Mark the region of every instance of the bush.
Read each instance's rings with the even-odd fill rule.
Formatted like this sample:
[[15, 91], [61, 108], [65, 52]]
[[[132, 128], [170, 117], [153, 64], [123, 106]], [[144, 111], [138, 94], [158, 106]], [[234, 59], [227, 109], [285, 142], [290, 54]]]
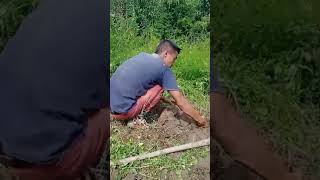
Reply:
[[153, 35], [160, 39], [171, 38], [177, 39], [178, 38], [188, 39], [190, 41], [194, 42], [201, 39], [209, 37], [209, 1], [207, 0], [198, 1], [194, 0], [166, 0], [162, 1], [150, 0], [114, 0], [111, 5], [112, 23], [111, 25], [112, 29], [117, 28], [117, 25], [123, 23], [123, 19], [132, 19], [133, 24], [132, 29], [137, 29], [136, 35], [141, 36], [148, 36]]

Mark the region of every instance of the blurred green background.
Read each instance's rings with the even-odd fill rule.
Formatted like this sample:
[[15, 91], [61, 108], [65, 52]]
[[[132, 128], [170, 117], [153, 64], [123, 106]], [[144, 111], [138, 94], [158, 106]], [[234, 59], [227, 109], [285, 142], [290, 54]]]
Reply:
[[312, 0], [248, 0], [244, 1], [236, 0], [225, 0], [223, 1], [212, 1], [212, 45], [214, 49], [215, 65], [219, 67], [223, 78], [229, 90], [229, 94], [234, 100], [239, 109], [244, 113], [251, 123], [260, 129], [263, 134], [275, 145], [275, 149], [279, 152], [295, 167], [299, 167], [310, 177], [314, 179], [320, 179], [320, 103], [320, 22], [319, 9], [320, 1]]

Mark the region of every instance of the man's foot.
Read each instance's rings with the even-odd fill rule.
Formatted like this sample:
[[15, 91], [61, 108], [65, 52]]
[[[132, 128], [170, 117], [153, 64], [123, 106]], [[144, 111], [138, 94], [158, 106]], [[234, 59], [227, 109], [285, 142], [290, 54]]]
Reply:
[[148, 126], [148, 125], [145, 119], [141, 118], [136, 118], [134, 119], [129, 121], [127, 124], [128, 127], [133, 129], [142, 128], [147, 128]]

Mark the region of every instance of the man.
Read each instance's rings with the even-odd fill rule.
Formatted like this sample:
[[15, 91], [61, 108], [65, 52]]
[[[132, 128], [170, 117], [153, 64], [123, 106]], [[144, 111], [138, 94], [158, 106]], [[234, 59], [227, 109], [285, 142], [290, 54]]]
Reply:
[[[267, 180], [297, 180], [301, 178], [301, 174], [290, 172], [283, 159], [278, 155], [272, 152], [271, 148], [267, 145], [262, 137], [258, 136], [256, 130], [248, 125], [242, 118], [240, 114], [232, 105], [227, 98], [225, 94], [226, 89], [224, 87], [223, 83], [219, 78], [219, 73], [212, 66], [211, 72], [214, 72], [214, 77], [212, 77], [211, 90], [211, 99], [212, 103], [211, 110], [212, 119], [215, 119], [211, 129], [212, 130], [211, 137], [217, 140], [223, 147], [228, 154], [235, 160]], [[231, 173], [225, 172], [229, 174]]]
[[105, 53], [106, 48], [107, 27], [106, 22], [108, 5], [107, 1], [94, 0], [90, 1], [84, 0], [48, 0], [40, 2], [39, 6], [25, 20], [21, 25], [15, 36], [10, 40], [0, 56], [0, 148], [0, 162], [8, 167], [9, 172], [17, 176], [22, 180], [44, 180], [63, 179], [72, 180], [77, 178], [91, 167], [95, 166], [99, 160], [106, 145], [109, 132], [108, 119], [109, 113], [108, 108], [107, 85], [108, 68]]
[[143, 112], [149, 112], [158, 103], [165, 89], [173, 98], [176, 104], [179, 108], [193, 119], [194, 119], [196, 124], [201, 127], [206, 125], [206, 121], [192, 106], [187, 100], [179, 89], [174, 75], [171, 68], [174, 64], [181, 50], [172, 40], [162, 40], [158, 46], [154, 54], [141, 53], [136, 56], [131, 58], [118, 67], [116, 71], [112, 76], [110, 82], [110, 105], [112, 117], [117, 120], [124, 120], [133, 119], [137, 123], [139, 114]]

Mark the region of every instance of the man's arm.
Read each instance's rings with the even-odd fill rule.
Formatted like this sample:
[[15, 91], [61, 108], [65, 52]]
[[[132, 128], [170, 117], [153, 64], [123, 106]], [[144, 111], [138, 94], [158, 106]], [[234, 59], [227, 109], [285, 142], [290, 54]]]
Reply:
[[180, 91], [169, 91], [169, 93], [174, 99], [177, 106], [184, 112], [190, 116], [195, 120], [197, 125], [201, 127], [205, 126], [206, 125], [206, 121], [200, 114], [188, 101]]

